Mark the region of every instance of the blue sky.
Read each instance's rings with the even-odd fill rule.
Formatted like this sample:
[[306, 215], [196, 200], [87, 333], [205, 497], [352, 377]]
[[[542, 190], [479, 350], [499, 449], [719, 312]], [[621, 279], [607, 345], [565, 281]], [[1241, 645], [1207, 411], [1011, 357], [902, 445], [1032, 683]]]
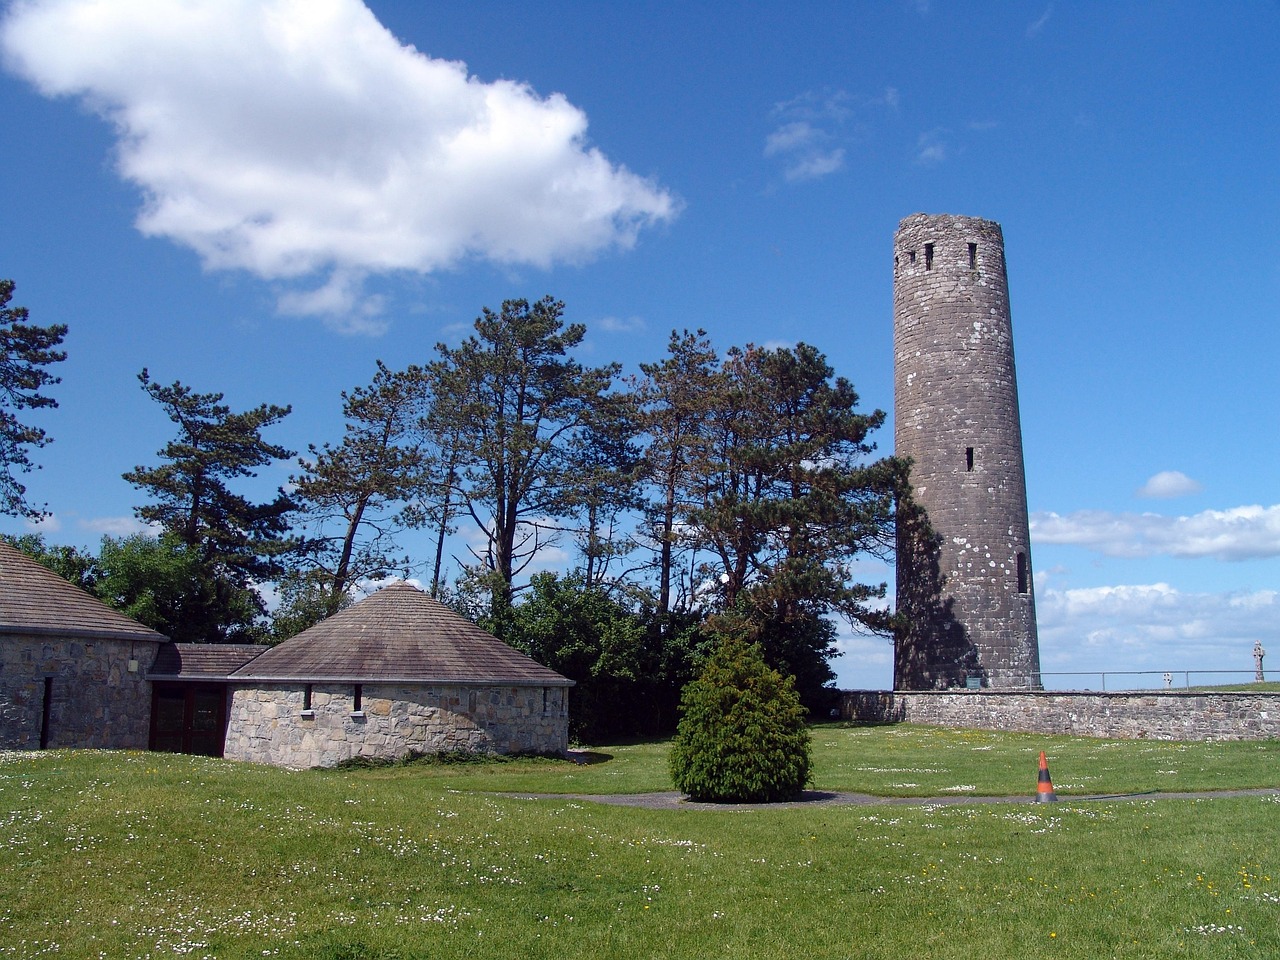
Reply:
[[[657, 360], [672, 328], [705, 327], [717, 345], [813, 343], [857, 386], [867, 408], [892, 410], [891, 241], [899, 219], [919, 210], [999, 220], [1006, 236], [1044, 671], [1250, 669], [1257, 639], [1280, 665], [1279, 251], [1277, 3], [751, 3], [732, 8], [710, 3], [360, 3], [355, 0], [69, 0], [7, 4], [0, 25], [0, 96], [7, 148], [0, 153], [0, 269], [36, 322], [70, 325], [58, 409], [39, 419], [54, 438], [28, 486], [54, 513], [42, 529], [51, 540], [92, 546], [103, 533], [130, 532], [139, 495], [119, 475], [154, 459], [171, 426], [138, 386], [137, 372], [225, 394], [232, 405], [293, 404], [270, 438], [298, 449], [340, 437], [340, 391], [368, 382], [378, 358], [395, 367], [427, 360], [436, 341], [456, 341], [483, 306], [552, 293], [590, 330], [581, 358], [594, 363]], [[837, 668], [844, 686], [887, 686], [892, 670], [887, 641], [849, 636]], [[1050, 686], [1097, 685], [1098, 679], [1049, 677]], [[264, 489], [285, 482], [290, 466], [262, 475]], [[428, 546], [410, 537], [404, 546], [425, 560]]]

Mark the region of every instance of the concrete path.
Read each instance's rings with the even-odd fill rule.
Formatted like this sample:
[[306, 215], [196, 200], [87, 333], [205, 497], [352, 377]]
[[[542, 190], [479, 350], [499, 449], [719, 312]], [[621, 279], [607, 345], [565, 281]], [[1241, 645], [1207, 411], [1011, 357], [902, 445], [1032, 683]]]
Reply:
[[[805, 790], [798, 801], [769, 804], [721, 804], [694, 802], [675, 791], [621, 795], [518, 793], [502, 793], [496, 795], [518, 799], [541, 800], [566, 799], [618, 806], [630, 806], [650, 809], [704, 811], [740, 811], [828, 806], [936, 806], [1011, 803], [1037, 803], [1035, 794], [999, 797], [967, 795], [962, 794], [931, 797], [883, 797], [857, 793]], [[1196, 792], [1150, 792], [1126, 794], [1086, 795], [1060, 795], [1057, 802], [1070, 804], [1104, 801], [1173, 799], [1208, 799], [1220, 797], [1280, 795], [1280, 788], [1261, 788], [1257, 789]]]

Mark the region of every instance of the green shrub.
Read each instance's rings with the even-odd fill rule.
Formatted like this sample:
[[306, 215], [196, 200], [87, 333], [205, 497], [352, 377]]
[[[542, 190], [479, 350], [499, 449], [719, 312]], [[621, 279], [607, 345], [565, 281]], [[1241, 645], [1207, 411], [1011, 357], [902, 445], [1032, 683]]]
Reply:
[[686, 686], [682, 696], [682, 715], [670, 756], [671, 773], [676, 787], [697, 801], [760, 803], [795, 799], [811, 779], [810, 740], [804, 709], [790, 677], [784, 677], [766, 664], [760, 647], [731, 632], [725, 636], [706, 664], [700, 676]]

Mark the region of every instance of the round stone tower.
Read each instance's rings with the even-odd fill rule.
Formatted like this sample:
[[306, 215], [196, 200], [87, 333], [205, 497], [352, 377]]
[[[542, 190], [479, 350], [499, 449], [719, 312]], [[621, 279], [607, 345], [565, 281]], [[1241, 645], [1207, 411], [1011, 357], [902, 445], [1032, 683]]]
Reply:
[[999, 223], [969, 217], [915, 214], [901, 221], [894, 242], [895, 453], [911, 460], [911, 501], [899, 505], [897, 603], [901, 623], [895, 641], [895, 689], [931, 689], [958, 686], [1041, 688], [1022, 446], [1003, 237]]

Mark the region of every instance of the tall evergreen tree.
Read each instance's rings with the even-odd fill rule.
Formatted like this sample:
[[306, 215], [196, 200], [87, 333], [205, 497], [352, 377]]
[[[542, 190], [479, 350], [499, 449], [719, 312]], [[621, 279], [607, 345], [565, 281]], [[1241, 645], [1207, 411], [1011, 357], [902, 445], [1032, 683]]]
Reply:
[[643, 542], [649, 544], [655, 555], [656, 599], [656, 619], [660, 626], [672, 611], [677, 559], [686, 542], [681, 536], [682, 521], [690, 506], [690, 489], [695, 486], [696, 458], [716, 402], [723, 392], [718, 357], [702, 329], [671, 334], [668, 344], [668, 356], [658, 363], [639, 364], [643, 376], [632, 385], [640, 413], [640, 426], [648, 441], [643, 454], [643, 478], [651, 494], [644, 512]]
[[433, 394], [444, 401], [458, 442], [458, 480], [466, 511], [484, 537], [484, 548], [475, 554], [485, 571], [493, 572], [492, 616], [494, 628], [501, 634], [511, 604], [516, 578], [539, 551], [558, 539], [558, 519], [568, 515], [578, 500], [583, 480], [583, 466], [574, 437], [586, 430], [620, 366], [616, 364], [591, 369], [570, 358], [568, 352], [581, 343], [586, 330], [582, 324], [563, 324], [564, 303], [546, 297], [539, 301], [507, 300], [497, 314], [486, 307], [474, 325], [475, 333], [456, 348], [438, 344], [438, 359], [430, 365]]
[[639, 488], [640, 450], [635, 438], [637, 411], [631, 393], [613, 393], [602, 397], [584, 429], [572, 437], [572, 459], [579, 464], [579, 488], [570, 495], [571, 509], [577, 520], [573, 534], [582, 558], [581, 579], [586, 589], [607, 588], [613, 585], [612, 564], [629, 553], [636, 544], [627, 528], [624, 515], [642, 505]]
[[323, 606], [329, 616], [338, 611], [352, 584], [364, 578], [380, 578], [398, 570], [407, 574], [408, 558], [395, 558], [395, 536], [407, 525], [403, 507], [420, 485], [426, 463], [419, 430], [423, 412], [423, 369], [413, 366], [395, 373], [379, 361], [372, 383], [342, 394], [345, 423], [344, 439], [337, 446], [309, 447], [310, 456], [300, 461], [304, 473], [294, 479], [294, 500], [313, 528], [306, 542], [305, 561], [314, 565], [325, 596]]
[[724, 605], [744, 612], [763, 629], [759, 637], [772, 664], [806, 680], [801, 692], [809, 706], [817, 706], [821, 683], [833, 676], [825, 662], [835, 655], [834, 632], [821, 618], [832, 613], [881, 630], [890, 625], [877, 601], [884, 596], [885, 585], [861, 584], [851, 578], [851, 562], [862, 553], [885, 555], [891, 548], [894, 494], [898, 472], [895, 460], [870, 460], [875, 448], [868, 435], [883, 423], [884, 412], [860, 413], [853, 385], [835, 374], [818, 349], [803, 343], [792, 349], [734, 348], [725, 359], [721, 389], [713, 406], [695, 474], [700, 485], [698, 505], [687, 517], [701, 545], [718, 559], [705, 573], [722, 584]]
[[136, 467], [123, 478], [150, 495], [154, 502], [134, 509], [138, 518], [156, 525], [193, 553], [209, 586], [202, 602], [184, 611], [180, 632], [184, 638], [216, 641], [250, 638], [260, 631], [261, 602], [253, 593], [251, 611], [244, 610], [245, 591], [254, 583], [269, 581], [282, 571], [282, 556], [296, 545], [287, 535], [293, 502], [282, 490], [269, 502], [256, 503], [229, 488], [234, 480], [256, 476], [256, 469], [293, 455], [292, 451], [263, 439], [262, 431], [288, 415], [290, 408], [264, 404], [244, 412], [235, 412], [222, 402], [222, 393], [199, 394], [177, 381], [167, 387], [153, 382], [145, 369], [138, 375], [144, 391], [162, 407], [177, 428], [177, 436], [158, 452], [164, 463], [155, 467]]
[[34, 519], [45, 515], [45, 511], [27, 501], [25, 485], [16, 478], [15, 473], [28, 473], [37, 468], [30, 459], [30, 449], [44, 447], [51, 440], [44, 429], [21, 422], [15, 411], [57, 408], [57, 401], [41, 391], [61, 381], [45, 368], [66, 359], [66, 352], [58, 349], [68, 332], [65, 325], [36, 326], [28, 322], [29, 314], [26, 308], [9, 306], [15, 286], [13, 280], [0, 280], [0, 515], [23, 516]]

